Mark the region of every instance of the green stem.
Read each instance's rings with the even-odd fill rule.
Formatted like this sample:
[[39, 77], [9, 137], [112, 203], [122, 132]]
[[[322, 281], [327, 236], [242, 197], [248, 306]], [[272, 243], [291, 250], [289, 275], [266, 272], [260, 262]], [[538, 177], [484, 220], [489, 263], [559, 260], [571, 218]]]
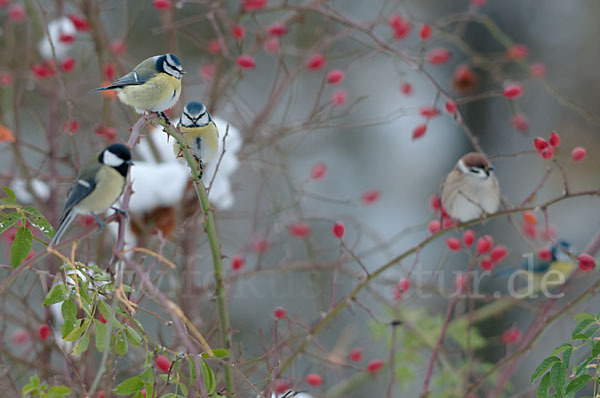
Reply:
[[[217, 297], [217, 303], [219, 315], [222, 344], [229, 352], [231, 361], [231, 355], [232, 343], [230, 337], [230, 329], [228, 312], [226, 298], [226, 289], [224, 283], [224, 279], [221, 250], [220, 252], [220, 245], [216, 231], [214, 218], [214, 214], [210, 205], [206, 189], [201, 179], [201, 174], [198, 163], [191, 153], [185, 140], [182, 134], [171, 125], [167, 126], [166, 122], [161, 119], [154, 121], [164, 127], [165, 132], [174, 138], [180, 146], [183, 152], [183, 156], [190, 167], [195, 189], [204, 214], [204, 225], [208, 238], [213, 260], [214, 274]], [[231, 397], [235, 390], [231, 365], [224, 367], [227, 392], [227, 397]]]

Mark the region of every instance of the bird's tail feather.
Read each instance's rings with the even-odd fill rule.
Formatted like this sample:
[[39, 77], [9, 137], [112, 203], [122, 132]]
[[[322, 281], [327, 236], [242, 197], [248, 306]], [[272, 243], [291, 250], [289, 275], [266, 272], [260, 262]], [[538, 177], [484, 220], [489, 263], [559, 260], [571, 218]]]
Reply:
[[76, 212], [70, 210], [61, 220], [50, 243], [50, 246], [54, 246], [58, 243], [70, 224], [76, 216]]

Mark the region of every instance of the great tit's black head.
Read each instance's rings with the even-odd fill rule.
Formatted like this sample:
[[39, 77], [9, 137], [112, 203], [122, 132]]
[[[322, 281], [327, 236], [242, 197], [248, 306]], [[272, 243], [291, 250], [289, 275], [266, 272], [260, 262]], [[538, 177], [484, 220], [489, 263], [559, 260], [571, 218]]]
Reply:
[[178, 79], [181, 79], [182, 75], [186, 73], [183, 69], [178, 57], [170, 53], [159, 56], [156, 60], [156, 69], [160, 72], [168, 74]]
[[99, 156], [98, 160], [100, 163], [113, 168], [117, 170], [121, 175], [126, 176], [128, 172], [130, 165], [133, 164], [131, 157], [131, 153], [128, 147], [120, 143], [116, 143], [109, 146], [102, 151]]
[[484, 179], [489, 177], [494, 168], [489, 162], [486, 156], [478, 152], [472, 152], [465, 155], [459, 160], [458, 167], [464, 174], [470, 174], [478, 177]]
[[180, 120], [180, 125], [190, 128], [193, 127], [202, 127], [208, 124], [212, 119], [207, 109], [204, 104], [200, 102], [193, 101], [187, 103], [184, 108]]

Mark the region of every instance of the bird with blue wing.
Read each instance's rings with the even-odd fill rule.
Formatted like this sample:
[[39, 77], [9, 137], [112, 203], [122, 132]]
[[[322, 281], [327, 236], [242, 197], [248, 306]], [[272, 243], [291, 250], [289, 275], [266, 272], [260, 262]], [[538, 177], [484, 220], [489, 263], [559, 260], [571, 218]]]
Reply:
[[513, 274], [527, 281], [527, 286], [520, 289], [517, 293], [521, 294], [526, 293], [538, 293], [543, 289], [548, 290], [558, 287], [565, 283], [571, 276], [577, 267], [577, 263], [573, 259], [574, 249], [571, 244], [563, 240], [559, 240], [557, 244], [553, 244], [539, 252], [537, 256], [529, 256], [520, 268], [511, 268], [499, 271], [496, 275], [501, 277]]
[[154, 112], [169, 121], [164, 111], [174, 106], [180, 96], [182, 87], [181, 78], [185, 73], [179, 60], [174, 54], [164, 54], [148, 58], [140, 63], [131, 71], [108, 86], [94, 89], [90, 92], [95, 92], [107, 90], [115, 90], [120, 101], [125, 104], [135, 108], [137, 113]]
[[[187, 103], [183, 110], [180, 118], [178, 122], [178, 128], [182, 133], [193, 156], [198, 161], [201, 173], [206, 164], [212, 161], [218, 152], [218, 140], [219, 136], [217, 127], [212, 118], [205, 105], [200, 102], [193, 101]], [[176, 157], [182, 157], [182, 149], [176, 141], [173, 145], [173, 150]]]

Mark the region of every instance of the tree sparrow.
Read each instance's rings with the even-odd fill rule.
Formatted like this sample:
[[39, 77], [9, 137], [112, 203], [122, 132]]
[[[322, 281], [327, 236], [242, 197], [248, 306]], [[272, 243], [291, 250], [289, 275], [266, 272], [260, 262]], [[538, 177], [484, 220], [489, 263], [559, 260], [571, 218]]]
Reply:
[[479, 218], [487, 214], [495, 212], [499, 208], [500, 197], [499, 184], [493, 173], [494, 168], [490, 164], [488, 160], [482, 153], [472, 152], [463, 156], [452, 171], [448, 174], [442, 183], [441, 190], [441, 202], [448, 215], [454, 219], [464, 222]]

